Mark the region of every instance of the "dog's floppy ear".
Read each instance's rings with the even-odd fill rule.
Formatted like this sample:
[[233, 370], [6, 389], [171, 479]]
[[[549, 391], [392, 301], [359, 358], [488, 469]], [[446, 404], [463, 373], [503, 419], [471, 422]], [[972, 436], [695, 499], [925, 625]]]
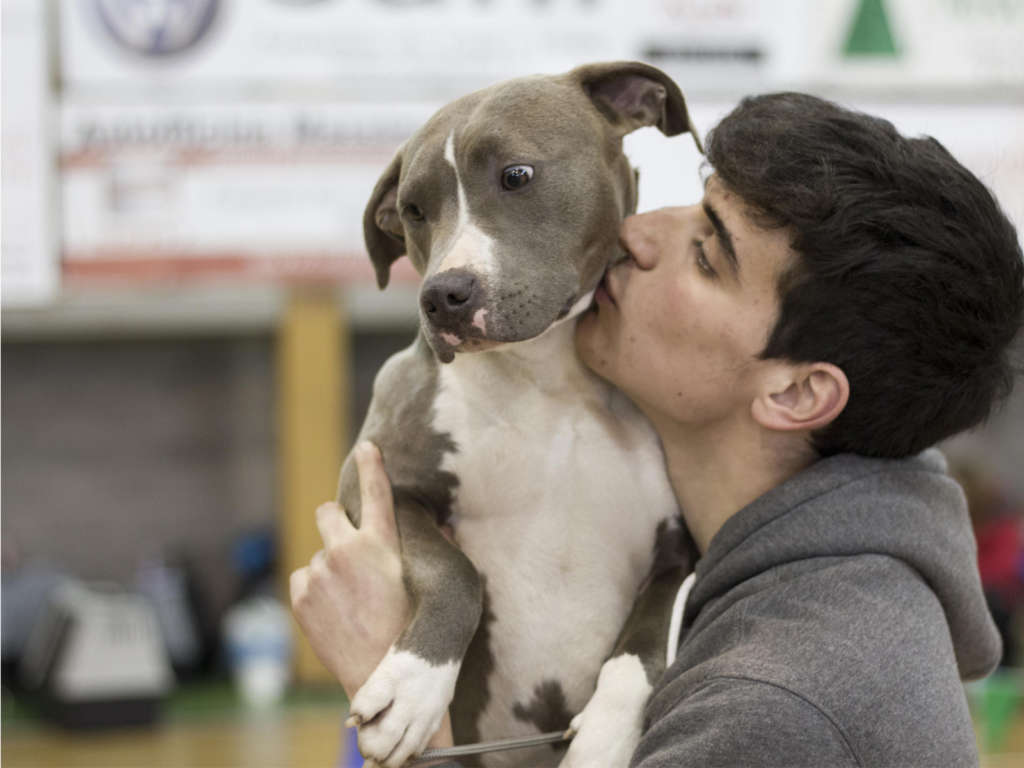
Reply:
[[376, 184], [364, 211], [363, 226], [365, 244], [375, 269], [378, 286], [382, 289], [388, 286], [391, 264], [405, 254], [404, 232], [397, 208], [397, 194], [402, 163], [403, 149], [399, 150]]
[[608, 62], [581, 66], [571, 71], [570, 76], [577, 79], [593, 103], [609, 122], [619, 137], [645, 126], [657, 126], [667, 137], [689, 131], [703, 154], [701, 139], [689, 115], [682, 92], [674, 81], [659, 69], [641, 62]]

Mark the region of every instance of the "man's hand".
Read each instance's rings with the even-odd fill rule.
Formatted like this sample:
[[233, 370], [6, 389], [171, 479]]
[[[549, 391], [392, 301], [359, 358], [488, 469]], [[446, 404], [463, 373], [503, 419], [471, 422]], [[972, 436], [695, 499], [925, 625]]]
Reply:
[[408, 596], [402, 582], [402, 566], [390, 484], [378, 449], [372, 443], [362, 443], [355, 448], [362, 504], [361, 525], [355, 528], [341, 507], [333, 502], [324, 503], [316, 511], [317, 523], [324, 545], [308, 565], [291, 574], [290, 589], [293, 612], [318, 657], [340, 682], [350, 700], [366, 680], [408, 623], [410, 611]]
[[[291, 574], [290, 589], [293, 612], [317, 656], [340, 682], [351, 701], [409, 622], [410, 604], [403, 582], [399, 540], [390, 485], [379, 450], [370, 443], [362, 443], [355, 448], [361, 495], [361, 526], [355, 528], [341, 507], [333, 502], [324, 503], [316, 511], [317, 523], [324, 545], [308, 565]], [[428, 746], [443, 747], [452, 745], [451, 725], [447, 716]]]

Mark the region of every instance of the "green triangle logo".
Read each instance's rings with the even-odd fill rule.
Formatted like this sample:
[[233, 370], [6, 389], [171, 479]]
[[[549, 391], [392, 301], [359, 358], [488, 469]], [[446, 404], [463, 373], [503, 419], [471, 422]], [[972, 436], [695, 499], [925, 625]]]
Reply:
[[843, 52], [846, 57], [867, 56], [880, 56], [897, 57], [900, 53], [894, 40], [884, 5], [883, 0], [860, 0], [859, 4], [844, 46]]

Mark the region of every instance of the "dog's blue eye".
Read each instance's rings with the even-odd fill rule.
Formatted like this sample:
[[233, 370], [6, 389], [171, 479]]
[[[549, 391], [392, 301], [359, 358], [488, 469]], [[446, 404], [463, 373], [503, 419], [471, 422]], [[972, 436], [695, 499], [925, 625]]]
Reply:
[[502, 186], [508, 190], [517, 190], [529, 183], [533, 176], [534, 170], [532, 166], [524, 165], [518, 165], [505, 168], [502, 173]]

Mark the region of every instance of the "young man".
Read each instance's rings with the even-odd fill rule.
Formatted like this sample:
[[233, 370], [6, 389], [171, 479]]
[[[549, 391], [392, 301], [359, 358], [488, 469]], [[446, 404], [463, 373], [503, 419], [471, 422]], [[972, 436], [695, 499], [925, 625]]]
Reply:
[[[803, 94], [778, 94], [745, 99], [708, 137], [710, 175], [701, 204], [632, 216], [623, 225], [622, 240], [633, 258], [610, 270], [576, 331], [581, 359], [635, 400], [660, 434], [674, 491], [702, 555], [685, 607], [678, 655], [651, 696], [633, 765], [958, 765], [978, 762], [961, 680], [983, 676], [999, 662], [999, 642], [981, 593], [964, 498], [931, 444], [981, 422], [1013, 383], [1008, 353], [1024, 312], [1024, 266], [1016, 233], [988, 191], [933, 139], [904, 139], [888, 123]], [[358, 452], [364, 492], [364, 527], [356, 532], [334, 504], [317, 511], [327, 550], [293, 576], [293, 605], [311, 642], [351, 695], [368, 675], [405, 622], [405, 604], [387, 481], [375, 450]]]

